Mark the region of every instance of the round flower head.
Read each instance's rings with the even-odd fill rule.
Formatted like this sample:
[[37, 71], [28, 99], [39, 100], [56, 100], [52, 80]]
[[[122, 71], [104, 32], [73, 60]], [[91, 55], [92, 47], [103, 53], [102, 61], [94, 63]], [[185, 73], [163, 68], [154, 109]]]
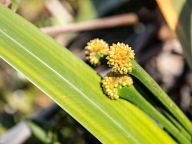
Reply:
[[113, 71], [117, 73], [124, 74], [130, 73], [132, 70], [132, 65], [131, 60], [135, 59], [134, 58], [134, 51], [127, 45], [123, 43], [119, 43], [119, 41], [117, 44], [113, 44], [110, 48], [107, 58], [106, 58], [108, 61], [109, 66], [112, 67]]
[[100, 59], [107, 55], [109, 50], [109, 46], [104, 40], [96, 38], [97, 39], [94, 39], [87, 43], [87, 46], [85, 48], [86, 59], [93, 65], [97, 65], [100, 64]]
[[118, 99], [119, 97], [117, 87], [120, 86], [129, 86], [133, 84], [133, 82], [132, 78], [127, 75], [122, 75], [112, 72], [111, 72], [107, 74], [103, 79], [101, 83], [102, 83], [103, 90], [105, 94], [109, 96], [109, 98], [114, 99]]

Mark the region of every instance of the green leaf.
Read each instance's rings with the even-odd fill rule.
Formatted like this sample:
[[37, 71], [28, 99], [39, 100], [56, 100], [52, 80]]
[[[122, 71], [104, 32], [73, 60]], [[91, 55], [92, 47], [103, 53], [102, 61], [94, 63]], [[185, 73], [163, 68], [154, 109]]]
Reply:
[[103, 143], [121, 143], [123, 144], [128, 143], [133, 144], [137, 143], [144, 144], [160, 144], [167, 143], [172, 144], [176, 142], [170, 137], [162, 130], [147, 116], [134, 105], [124, 100], [113, 101], [109, 99], [104, 95], [100, 86], [100, 76], [98, 76], [96, 72], [66, 49], [62, 47], [53, 40], [41, 32], [31, 24], [19, 16], [15, 14], [6, 8], [0, 5], [0, 57], [17, 70], [21, 72], [34, 84], [45, 93], [75, 119], [79, 122]]

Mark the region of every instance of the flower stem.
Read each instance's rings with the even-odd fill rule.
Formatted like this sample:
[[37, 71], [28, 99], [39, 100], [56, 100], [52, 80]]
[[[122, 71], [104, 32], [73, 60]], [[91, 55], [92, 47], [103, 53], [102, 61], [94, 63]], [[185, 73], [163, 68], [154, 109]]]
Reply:
[[179, 130], [167, 119], [159, 112], [141, 95], [140, 94], [135, 88], [134, 86], [131, 86], [127, 87], [118, 87], [118, 92], [120, 97], [129, 101], [130, 101], [136, 105], [153, 118], [158, 122], [162, 124], [164, 127], [175, 139], [182, 144], [190, 144], [190, 142], [185, 136], [181, 134]]
[[178, 107], [171, 99], [160, 87], [150, 76], [138, 63], [137, 65], [137, 62], [133, 60], [132, 65], [133, 63], [133, 68], [131, 73], [130, 74], [138, 79], [144, 86], [148, 88], [157, 99], [167, 108], [172, 115], [176, 118], [178, 122], [180, 122], [183, 127], [192, 135], [192, 125], [191, 123], [181, 110]]
[[186, 130], [186, 129], [183, 128], [180, 124], [181, 123], [177, 123], [179, 122], [169, 113], [165, 110], [161, 109], [162, 114], [166, 115], [164, 116], [168, 118], [166, 119], [170, 119], [168, 120], [170, 121], [179, 129], [180, 133], [184, 135], [189, 141], [192, 141], [192, 137], [190, 135]]

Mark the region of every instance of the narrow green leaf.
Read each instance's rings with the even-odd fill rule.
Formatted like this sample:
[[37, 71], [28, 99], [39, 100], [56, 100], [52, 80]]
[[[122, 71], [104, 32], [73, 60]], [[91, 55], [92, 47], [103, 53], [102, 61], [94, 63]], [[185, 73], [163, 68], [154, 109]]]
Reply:
[[136, 143], [141, 144], [161, 144], [165, 143], [174, 144], [174, 140], [163, 131], [141, 111], [132, 104], [124, 100], [113, 101], [109, 99], [104, 95], [100, 86], [100, 81], [101, 79], [96, 72], [66, 49], [62, 47], [53, 40], [41, 32], [31, 24], [19, 16], [15, 14], [6, 8], [0, 5], [0, 57], [3, 59], [17, 70], [21, 72], [34, 84], [45, 93], [67, 112], [75, 119], [78, 121], [103, 143], [118, 143], [127, 144], [125, 143], [134, 144]]

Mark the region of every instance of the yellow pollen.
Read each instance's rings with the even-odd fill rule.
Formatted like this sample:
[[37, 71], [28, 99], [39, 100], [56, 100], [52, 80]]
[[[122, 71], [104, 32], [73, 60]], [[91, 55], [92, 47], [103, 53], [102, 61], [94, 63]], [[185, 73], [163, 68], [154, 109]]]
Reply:
[[112, 72], [109, 73], [103, 78], [101, 83], [102, 83], [103, 90], [106, 95], [111, 99], [118, 99], [119, 97], [117, 88], [119, 85], [124, 86], [129, 86], [133, 84], [133, 81], [131, 77], [127, 75], [122, 75]]
[[108, 63], [111, 68], [112, 66], [113, 71], [120, 74], [126, 74], [131, 72], [132, 70], [132, 64], [131, 62], [134, 58], [134, 51], [127, 45], [123, 43], [119, 43], [119, 42], [116, 44], [114, 44], [111, 46], [110, 47], [108, 55], [106, 58], [108, 60], [107, 64]]
[[109, 46], [104, 40], [96, 38], [97, 39], [94, 39], [88, 42], [86, 48], [85, 46], [85, 50], [86, 60], [88, 60], [92, 65], [96, 65], [100, 64], [100, 58], [101, 58], [107, 55], [109, 50]]

